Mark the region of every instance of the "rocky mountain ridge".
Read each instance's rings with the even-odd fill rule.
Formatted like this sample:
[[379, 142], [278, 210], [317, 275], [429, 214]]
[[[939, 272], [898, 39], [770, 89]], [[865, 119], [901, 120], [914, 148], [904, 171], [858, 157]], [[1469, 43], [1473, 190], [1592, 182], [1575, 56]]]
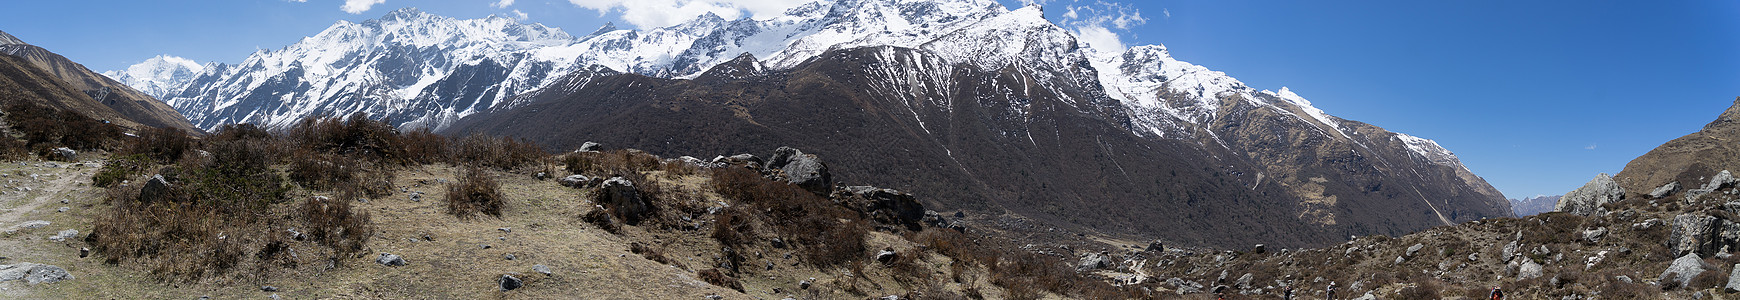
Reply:
[[[20, 90], [31, 90], [43, 88], [57, 89], [63, 86], [78, 93], [37, 99], [42, 104], [63, 109], [70, 109], [95, 118], [112, 122], [136, 129], [141, 129], [145, 126], [154, 127], [171, 127], [186, 130], [197, 130], [181, 114], [163, 103], [126, 85], [94, 72], [75, 62], [41, 47], [29, 44], [11, 35], [0, 32], [0, 54], [16, 58], [18, 62], [29, 64], [28, 68], [46, 72], [47, 77], [21, 75], [32, 71], [20, 71], [14, 75], [26, 77], [40, 77], [33, 79], [13, 79], [31, 83], [22, 83]], [[58, 83], [43, 83], [44, 79], [52, 79]]]

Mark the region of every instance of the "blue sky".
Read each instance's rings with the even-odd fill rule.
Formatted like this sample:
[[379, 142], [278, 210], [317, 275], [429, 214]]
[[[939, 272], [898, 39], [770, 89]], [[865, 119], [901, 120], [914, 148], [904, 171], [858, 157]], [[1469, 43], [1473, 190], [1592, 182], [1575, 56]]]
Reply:
[[[1258, 89], [1290, 88], [1330, 114], [1436, 140], [1509, 197], [1560, 194], [1575, 188], [1601, 172], [1618, 173], [1629, 160], [1664, 142], [1699, 129], [1740, 96], [1740, 1], [1243, 1], [1094, 1], [1040, 0], [1049, 18], [1076, 30], [1105, 28], [1127, 45], [1166, 44], [1176, 58], [1223, 71]], [[729, 12], [739, 16], [766, 15], [805, 0], [383, 0], [81, 1], [80, 0], [9, 2], [7, 18], [0, 18], [0, 29], [101, 71], [120, 69], [161, 53], [202, 61], [238, 62], [256, 49], [277, 49], [325, 29], [337, 20], [363, 21], [405, 6], [460, 19], [498, 14], [559, 27], [573, 34], [586, 34], [609, 20], [627, 28], [671, 23], [702, 11]], [[1024, 1], [1003, 1], [1013, 8]], [[747, 10], [725, 8], [732, 3]]]

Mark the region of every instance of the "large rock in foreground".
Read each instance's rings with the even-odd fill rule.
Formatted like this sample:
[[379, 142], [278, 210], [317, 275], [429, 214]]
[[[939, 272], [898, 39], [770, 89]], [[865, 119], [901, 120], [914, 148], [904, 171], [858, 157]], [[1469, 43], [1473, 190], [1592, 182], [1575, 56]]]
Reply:
[[1564, 212], [1584, 216], [1590, 216], [1605, 213], [1605, 209], [1601, 207], [1606, 204], [1623, 200], [1625, 190], [1616, 183], [1610, 175], [1602, 173], [1595, 178], [1581, 187], [1563, 196], [1555, 206], [1553, 211]]
[[767, 171], [777, 171], [783, 175], [780, 179], [803, 188], [819, 195], [827, 195], [832, 189], [832, 177], [826, 165], [813, 154], [806, 154], [797, 149], [789, 147], [780, 147], [766, 164]]

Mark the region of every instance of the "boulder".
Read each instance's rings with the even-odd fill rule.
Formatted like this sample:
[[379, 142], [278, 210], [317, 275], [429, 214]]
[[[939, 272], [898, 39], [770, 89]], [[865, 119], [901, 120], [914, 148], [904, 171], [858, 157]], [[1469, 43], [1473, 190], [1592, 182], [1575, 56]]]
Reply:
[[1078, 262], [1077, 267], [1077, 271], [1088, 271], [1102, 269], [1110, 267], [1112, 263], [1109, 253], [1103, 252], [1097, 253], [1089, 253], [1082, 256]]
[[79, 231], [75, 229], [69, 229], [58, 232], [56, 235], [48, 237], [49, 240], [54, 241], [64, 241], [69, 240], [78, 235]]
[[508, 291], [513, 290], [519, 288], [523, 286], [523, 281], [520, 279], [510, 274], [504, 274], [498, 279], [498, 283], [501, 291]]
[[1164, 243], [1160, 240], [1155, 240], [1150, 242], [1150, 244], [1143, 251], [1153, 252], [1157, 253], [1165, 251]]
[[400, 256], [388, 253], [383, 253], [376, 259], [377, 263], [388, 266], [394, 266], [394, 267], [406, 265], [406, 261]]
[[1410, 257], [1414, 256], [1419, 250], [1423, 249], [1424, 245], [1419, 243], [1416, 243], [1406, 249], [1405, 256]]
[[800, 289], [808, 289], [816, 279], [812, 277], [805, 280], [800, 281], [799, 284]]
[[598, 143], [589, 141], [583, 143], [581, 147], [576, 151], [581, 152], [598, 152], [602, 151], [602, 145]]
[[604, 206], [619, 217], [623, 219], [626, 224], [633, 225], [638, 224], [642, 215], [650, 211], [652, 207], [639, 193], [635, 188], [633, 182], [621, 177], [613, 177], [600, 184], [598, 203]]
[[1502, 248], [1500, 260], [1504, 262], [1509, 262], [1517, 255], [1520, 250], [1520, 246], [1519, 241], [1513, 240]]
[[1713, 242], [1717, 237], [1717, 218], [1712, 216], [1691, 214], [1682, 214], [1674, 218], [1669, 236], [1665, 244], [1675, 257], [1691, 253], [1696, 253], [1706, 255], [1711, 254], [1720, 248]]
[[1676, 180], [1675, 182], [1670, 182], [1652, 190], [1648, 195], [1651, 199], [1661, 199], [1677, 191], [1681, 188], [1679, 184]]
[[1624, 195], [1624, 189], [1614, 182], [1611, 176], [1605, 173], [1601, 173], [1595, 178], [1581, 187], [1566, 194], [1555, 204], [1554, 211], [1563, 212], [1584, 216], [1591, 216], [1606, 212], [1602, 205], [1622, 200]]
[[553, 273], [549, 267], [541, 264], [537, 264], [532, 267], [532, 270], [535, 272], [546, 275], [552, 275]]
[[77, 155], [77, 151], [66, 147], [60, 147], [52, 150], [53, 155], [51, 159], [66, 161], [76, 161]]
[[1740, 292], [1740, 264], [1736, 264], [1733, 269], [1723, 289], [1728, 293], [1733, 293]]
[[869, 186], [851, 186], [841, 188], [833, 193], [830, 198], [865, 216], [866, 218], [882, 224], [902, 225], [913, 231], [922, 230], [921, 224], [925, 221], [925, 211], [923, 205], [918, 202], [914, 196], [897, 190], [880, 188]]
[[1266, 246], [1263, 244], [1257, 244], [1252, 248], [1252, 253], [1261, 254], [1266, 252]]
[[1525, 259], [1518, 270], [1517, 279], [1521, 280], [1541, 277], [1543, 274], [1543, 267], [1532, 260], [1527, 260]]
[[141, 187], [140, 193], [138, 199], [146, 203], [169, 199], [169, 195], [172, 191], [173, 186], [162, 174], [155, 174], [152, 178], [148, 179], [145, 184]]
[[739, 155], [727, 156], [716, 156], [710, 163], [716, 166], [737, 166], [755, 169], [759, 169], [766, 163], [762, 159], [751, 154], [737, 154]]
[[819, 195], [827, 195], [832, 189], [832, 179], [827, 167], [815, 154], [806, 154], [797, 149], [789, 147], [781, 147], [775, 150], [775, 154], [770, 158], [765, 167], [769, 171], [778, 171], [778, 179], [794, 184]]
[[18, 224], [17, 227], [29, 229], [41, 228], [44, 227], [49, 226], [52, 222], [41, 220], [31, 220]]
[[1583, 230], [1582, 233], [1582, 238], [1586, 241], [1592, 244], [1599, 243], [1600, 239], [1607, 233], [1607, 229], [1604, 227], [1598, 227], [1598, 228]]
[[1670, 273], [1675, 275], [1674, 279], [1678, 282], [1680, 286], [1686, 286], [1691, 280], [1705, 271], [1701, 257], [1694, 253], [1688, 253], [1676, 259], [1671, 263], [1669, 267], [1658, 276], [1658, 280], [1666, 280]]
[[898, 258], [898, 253], [890, 249], [884, 249], [875, 254], [874, 259], [879, 262], [885, 265], [893, 264], [894, 260]]
[[1180, 295], [1201, 293], [1204, 286], [1199, 283], [1182, 279], [1181, 278], [1173, 277], [1166, 280], [1166, 284], [1173, 286], [1176, 293]]

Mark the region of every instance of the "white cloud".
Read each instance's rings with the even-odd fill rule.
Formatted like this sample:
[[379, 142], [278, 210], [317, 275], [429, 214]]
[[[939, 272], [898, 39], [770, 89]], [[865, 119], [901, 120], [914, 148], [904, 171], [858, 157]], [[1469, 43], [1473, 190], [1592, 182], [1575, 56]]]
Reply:
[[621, 19], [629, 24], [644, 28], [664, 27], [681, 23], [710, 12], [725, 19], [736, 19], [746, 15], [756, 18], [765, 18], [783, 14], [785, 10], [806, 3], [812, 0], [567, 0], [571, 4], [584, 8], [598, 11], [602, 15], [615, 11], [621, 11]]
[[515, 8], [512, 12], [513, 16], [522, 21], [529, 19], [529, 15], [516, 9]]
[[1593, 143], [1588, 146], [1584, 147], [1584, 149], [1589, 150], [1593, 150], [1597, 148], [1597, 144]]
[[504, 8], [508, 7], [512, 5], [517, 1], [514, 0], [499, 0], [499, 1], [493, 4], [491, 4], [492, 7], [499, 8]]
[[1166, 19], [1170, 19], [1171, 15], [1172, 16], [1168, 8], [1163, 8], [1163, 14]]
[[360, 14], [371, 9], [373, 5], [384, 3], [385, 0], [345, 0], [345, 4], [340, 9], [351, 14]]
[[1132, 5], [1127, 3], [1110, 3], [1102, 1], [1096, 1], [1091, 5], [1078, 6], [1072, 5], [1066, 6], [1066, 11], [1062, 16], [1064, 20], [1061, 25], [1073, 29], [1078, 40], [1102, 54], [1116, 54], [1121, 53], [1126, 49], [1121, 40], [1120, 32], [1129, 30], [1135, 26], [1145, 23], [1149, 20], [1141, 16], [1141, 12]]
[[300, 3], [304, 3], [308, 0], [285, 0], [288, 2], [295, 2]]
[[1087, 44], [1088, 47], [1096, 50], [1101, 53], [1110, 54], [1122, 53], [1125, 49], [1125, 45], [1121, 42], [1121, 38], [1115, 33], [1104, 27], [1098, 26], [1089, 26], [1085, 27], [1077, 27], [1076, 34], [1078, 40]]

